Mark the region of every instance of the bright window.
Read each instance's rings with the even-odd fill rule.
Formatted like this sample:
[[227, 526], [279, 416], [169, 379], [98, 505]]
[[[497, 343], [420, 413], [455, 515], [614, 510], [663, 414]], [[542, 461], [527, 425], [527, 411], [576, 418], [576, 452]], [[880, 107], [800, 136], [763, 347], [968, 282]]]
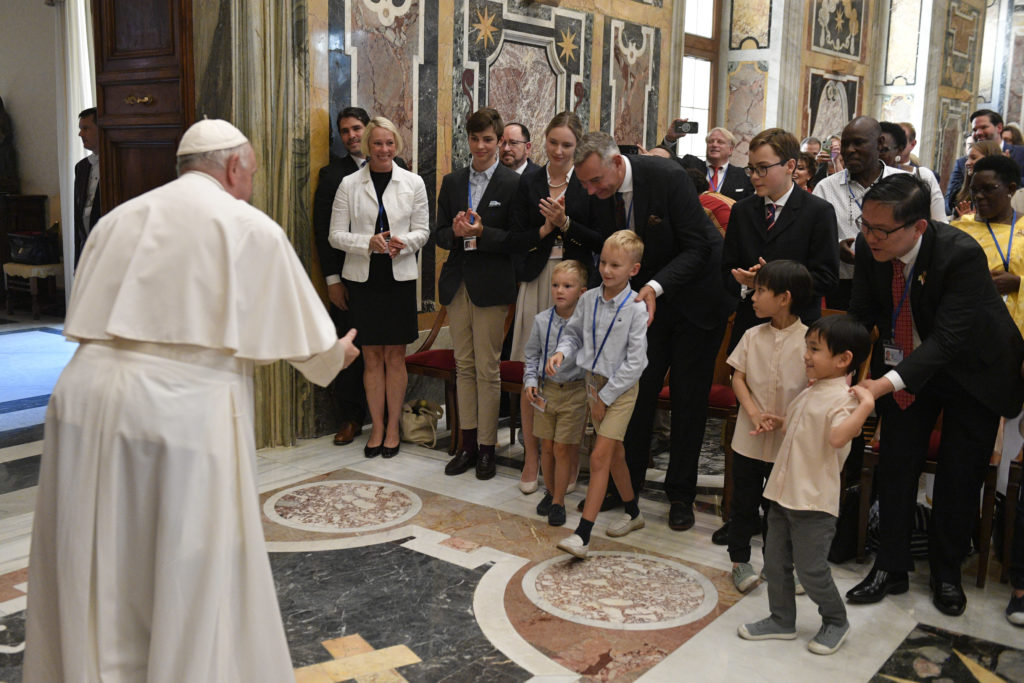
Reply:
[[715, 0], [686, 0], [685, 7], [685, 33], [709, 38], [713, 37], [715, 12], [717, 4]]
[[686, 56], [683, 60], [681, 85], [680, 118], [686, 118], [692, 122], [697, 122], [699, 127], [698, 133], [679, 138], [677, 151], [678, 155], [691, 154], [704, 160], [706, 147], [704, 140], [708, 129], [712, 79], [712, 65], [710, 60]]

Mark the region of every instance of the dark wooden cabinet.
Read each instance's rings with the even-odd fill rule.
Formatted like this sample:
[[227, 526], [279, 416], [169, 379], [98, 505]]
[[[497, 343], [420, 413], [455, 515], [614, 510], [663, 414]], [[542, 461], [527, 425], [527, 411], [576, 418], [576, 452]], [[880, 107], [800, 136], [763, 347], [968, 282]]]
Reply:
[[191, 0], [95, 0], [92, 4], [95, 38], [98, 120], [100, 131], [100, 175], [103, 207], [112, 207], [175, 178], [175, 152], [182, 133], [195, 119], [191, 11]]

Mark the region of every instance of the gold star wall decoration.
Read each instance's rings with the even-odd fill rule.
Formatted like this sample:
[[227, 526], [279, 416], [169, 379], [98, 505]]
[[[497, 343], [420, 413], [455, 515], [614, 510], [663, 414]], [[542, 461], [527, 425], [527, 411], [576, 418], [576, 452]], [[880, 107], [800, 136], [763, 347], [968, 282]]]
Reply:
[[571, 31], [560, 31], [562, 39], [557, 45], [562, 48], [561, 50], [560, 57], [564, 60], [574, 60], [577, 47], [575, 43], [575, 33]]
[[483, 42], [485, 48], [489, 47], [491, 43], [495, 42], [494, 34], [499, 30], [494, 24], [495, 16], [490, 14], [486, 7], [482, 13], [477, 9], [478, 22], [471, 26], [478, 32], [476, 43]]

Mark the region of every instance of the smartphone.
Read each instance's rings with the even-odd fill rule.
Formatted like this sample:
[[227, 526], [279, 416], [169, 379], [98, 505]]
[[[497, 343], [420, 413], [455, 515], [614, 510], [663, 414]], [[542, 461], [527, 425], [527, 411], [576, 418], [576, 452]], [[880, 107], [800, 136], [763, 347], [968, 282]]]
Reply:
[[620, 154], [627, 155], [639, 155], [640, 153], [639, 147], [636, 145], [618, 145], [619, 150]]
[[673, 127], [675, 134], [694, 134], [698, 132], [699, 128], [699, 123], [696, 121], [675, 121]]

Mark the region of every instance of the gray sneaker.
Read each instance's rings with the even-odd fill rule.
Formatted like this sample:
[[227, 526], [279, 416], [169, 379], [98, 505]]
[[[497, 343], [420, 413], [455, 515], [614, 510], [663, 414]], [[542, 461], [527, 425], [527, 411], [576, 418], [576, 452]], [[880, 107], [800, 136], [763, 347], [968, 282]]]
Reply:
[[757, 583], [758, 577], [749, 563], [738, 563], [732, 570], [732, 579], [735, 586], [742, 594], [751, 589]]
[[849, 622], [841, 625], [829, 624], [823, 624], [819, 631], [808, 644], [808, 649], [813, 653], [821, 655], [828, 655], [832, 654], [838, 650], [844, 641], [850, 629]]
[[758, 640], [775, 639], [790, 640], [795, 639], [797, 635], [794, 627], [787, 629], [778, 624], [772, 617], [767, 617], [759, 621], [742, 625], [738, 627], [738, 634], [741, 638], [749, 640]]

